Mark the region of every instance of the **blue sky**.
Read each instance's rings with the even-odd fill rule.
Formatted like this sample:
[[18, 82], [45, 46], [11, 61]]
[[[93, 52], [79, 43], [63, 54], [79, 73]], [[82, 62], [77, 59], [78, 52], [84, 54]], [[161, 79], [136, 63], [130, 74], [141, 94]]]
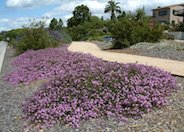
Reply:
[[[108, 19], [109, 15], [103, 13], [104, 8], [107, 3], [108, 0], [0, 0], [0, 31], [5, 30], [10, 30], [14, 28], [18, 28], [24, 25], [29, 23], [29, 19], [33, 19], [34, 18], [40, 21], [43, 17], [47, 24], [48, 24], [53, 17], [60, 18], [66, 23], [66, 20], [72, 16], [72, 12], [77, 5], [85, 4], [89, 7], [93, 15], [99, 16], [99, 17], [103, 16]], [[136, 9], [144, 6], [147, 13], [147, 14], [151, 14], [151, 9], [155, 8], [159, 6], [166, 6], [166, 5], [182, 3], [184, 1], [182, 0], [116, 0], [116, 2], [120, 2], [120, 7], [121, 5], [122, 10], [129, 11], [127, 10], [133, 11], [137, 10]]]

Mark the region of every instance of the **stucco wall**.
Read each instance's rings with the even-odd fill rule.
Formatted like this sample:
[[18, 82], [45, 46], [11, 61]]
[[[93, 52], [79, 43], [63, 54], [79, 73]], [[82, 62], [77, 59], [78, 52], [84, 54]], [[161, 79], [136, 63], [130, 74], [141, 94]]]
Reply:
[[170, 16], [170, 23], [172, 23], [172, 21], [175, 21], [175, 25], [176, 24], [180, 22], [183, 22], [183, 17], [179, 16], [175, 16], [173, 13], [173, 10], [179, 10], [184, 9], [184, 7], [180, 6], [174, 6], [170, 8], [170, 13], [171, 11]]
[[175, 39], [184, 40], [184, 32], [168, 32], [169, 35], [173, 35]]

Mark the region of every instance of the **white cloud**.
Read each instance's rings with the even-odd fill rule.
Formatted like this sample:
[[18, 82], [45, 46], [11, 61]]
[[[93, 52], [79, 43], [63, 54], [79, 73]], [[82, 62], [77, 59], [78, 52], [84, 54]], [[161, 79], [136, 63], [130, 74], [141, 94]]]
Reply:
[[97, 14], [103, 14], [103, 11], [105, 6], [107, 2], [107, 1], [89, 0], [72, 0], [68, 2], [68, 1], [65, 0], [60, 2], [60, 6], [57, 7], [51, 11], [44, 14], [46, 16], [51, 17], [59, 15], [57, 14], [66, 13], [72, 13], [72, 12], [76, 6], [82, 5], [83, 4], [88, 6], [90, 10], [94, 15]]
[[12, 19], [6, 18], [0, 19], [0, 26], [1, 24], [0, 29], [0, 31], [11, 30], [11, 29], [20, 28], [24, 26], [28, 26], [29, 25], [31, 20], [35, 19], [37, 21], [44, 21], [47, 27], [49, 24], [51, 19], [47, 18], [38, 18], [34, 19], [36, 18], [26, 17], [18, 17], [20, 18]]
[[0, 18], [0, 23], [4, 23], [9, 22], [9, 19], [5, 18], [1, 19]]
[[7, 7], [16, 8], [22, 8], [33, 7], [42, 5], [51, 3], [55, 0], [8, 0], [6, 1], [6, 5]]

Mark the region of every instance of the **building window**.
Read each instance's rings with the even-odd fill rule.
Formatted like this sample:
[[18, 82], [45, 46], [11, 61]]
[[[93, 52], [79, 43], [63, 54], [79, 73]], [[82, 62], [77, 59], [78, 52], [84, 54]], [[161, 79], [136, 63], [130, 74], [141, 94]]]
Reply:
[[173, 19], [172, 21], [172, 25], [175, 25], [175, 21]]
[[156, 17], [156, 12], [153, 12], [153, 17]]
[[175, 12], [177, 11], [173, 10], [173, 14], [175, 14]]
[[168, 14], [168, 11], [166, 10], [162, 10], [164, 11], [159, 11], [159, 16], [164, 16]]

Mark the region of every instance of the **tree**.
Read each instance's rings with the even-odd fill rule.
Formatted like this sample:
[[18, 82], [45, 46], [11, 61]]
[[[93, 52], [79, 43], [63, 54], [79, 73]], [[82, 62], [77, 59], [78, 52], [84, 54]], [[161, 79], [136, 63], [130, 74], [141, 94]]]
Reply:
[[58, 22], [56, 18], [53, 18], [50, 23], [49, 28], [52, 30], [57, 30], [58, 26]]
[[54, 17], [51, 21], [49, 26], [50, 30], [61, 30], [63, 27], [63, 23], [62, 19], [59, 19], [59, 21], [55, 18]]
[[75, 19], [81, 23], [83, 23], [85, 21], [89, 21], [91, 14], [88, 7], [84, 5], [80, 5], [82, 6], [77, 6], [74, 11], [73, 13], [74, 17], [75, 18], [77, 18]]
[[98, 17], [96, 16], [92, 16], [91, 15], [90, 20], [88, 23], [92, 25], [92, 28], [97, 29], [102, 29], [104, 25], [104, 21]]
[[117, 4], [114, 0], [110, 0], [109, 2], [108, 0], [108, 3], [105, 8], [104, 13], [111, 13], [111, 20], [115, 20], [116, 18], [116, 13], [121, 13], [121, 9], [120, 6], [117, 6], [121, 3], [117, 2]]
[[63, 22], [62, 19], [59, 19], [59, 21], [57, 27], [58, 30], [61, 30], [63, 26]]
[[138, 21], [145, 20], [147, 18], [146, 15], [144, 8], [145, 7], [141, 8], [140, 8], [136, 10], [136, 14], [135, 19]]
[[67, 24], [69, 27], [76, 26], [85, 22], [85, 21], [89, 21], [90, 19], [91, 14], [89, 8], [88, 7], [84, 5], [82, 5], [75, 7], [75, 8], [73, 12], [73, 18], [72, 16], [69, 20], [68, 18]]
[[72, 17], [68, 19], [67, 22], [67, 26], [70, 27], [77, 26], [78, 24], [77, 20], [73, 17]]
[[120, 19], [126, 17], [126, 12], [124, 10], [118, 17], [118, 19]]

